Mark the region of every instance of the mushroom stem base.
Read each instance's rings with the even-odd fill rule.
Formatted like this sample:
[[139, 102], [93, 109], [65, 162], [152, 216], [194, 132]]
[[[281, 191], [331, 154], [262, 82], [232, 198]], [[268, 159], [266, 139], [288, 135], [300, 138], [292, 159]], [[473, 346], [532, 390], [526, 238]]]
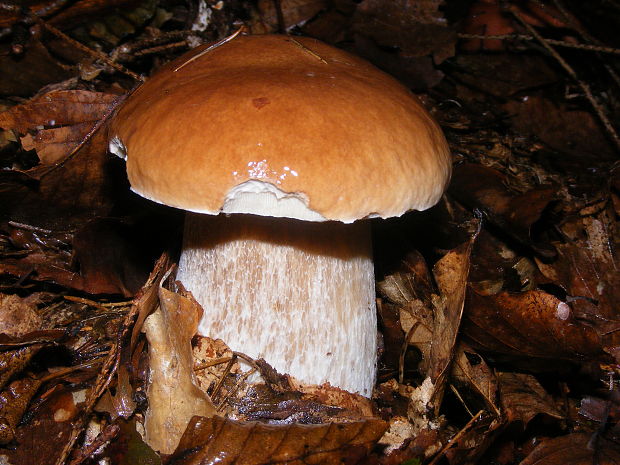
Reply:
[[216, 216], [189, 214], [186, 219], [184, 242], [177, 277], [205, 309], [199, 328], [200, 334], [224, 340], [231, 348], [255, 358], [263, 358], [281, 373], [287, 373], [303, 383], [318, 384], [326, 383], [370, 397], [374, 382], [376, 366], [376, 322], [374, 280], [369, 223], [344, 224], [334, 222], [314, 223], [282, 218], [261, 217], [250, 215]]

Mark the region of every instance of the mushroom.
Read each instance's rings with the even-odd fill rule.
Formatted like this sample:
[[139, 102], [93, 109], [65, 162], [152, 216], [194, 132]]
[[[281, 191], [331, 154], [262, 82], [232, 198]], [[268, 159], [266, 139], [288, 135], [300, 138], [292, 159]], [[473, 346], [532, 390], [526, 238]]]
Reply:
[[163, 68], [129, 97], [110, 123], [110, 151], [124, 158], [132, 190], [145, 198], [188, 211], [177, 277], [205, 309], [198, 333], [223, 340], [232, 348], [255, 358], [262, 357], [279, 371], [289, 374], [302, 383], [318, 385], [325, 383], [370, 397], [375, 378], [377, 349], [374, 279], [369, 218], [397, 217], [412, 209], [424, 210], [438, 202], [449, 180], [451, 169], [449, 150], [441, 129], [419, 102], [404, 86], [362, 59], [313, 39], [275, 35], [240, 36], [216, 46], [198, 48]]

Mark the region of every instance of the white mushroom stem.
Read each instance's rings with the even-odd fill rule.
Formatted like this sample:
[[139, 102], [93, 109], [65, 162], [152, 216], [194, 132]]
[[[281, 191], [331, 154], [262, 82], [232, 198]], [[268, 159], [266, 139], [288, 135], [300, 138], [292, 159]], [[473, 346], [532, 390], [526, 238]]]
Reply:
[[215, 216], [187, 214], [183, 250], [180, 258], [178, 278], [205, 309], [198, 331], [203, 335], [222, 339], [233, 349], [255, 358], [263, 358], [281, 373], [287, 373], [304, 383], [317, 385], [327, 382], [348, 391], [370, 396], [375, 379], [376, 361], [376, 324], [374, 279], [369, 224], [364, 221], [348, 224], [329, 222], [320, 223], [249, 215]]

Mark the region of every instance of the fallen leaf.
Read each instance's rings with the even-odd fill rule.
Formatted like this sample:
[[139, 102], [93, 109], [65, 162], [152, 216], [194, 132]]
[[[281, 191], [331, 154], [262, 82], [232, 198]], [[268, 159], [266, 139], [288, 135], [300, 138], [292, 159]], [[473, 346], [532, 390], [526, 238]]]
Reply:
[[[111, 110], [120, 99], [119, 95], [79, 90], [56, 90], [37, 96], [20, 105], [15, 106], [0, 114], [0, 127], [13, 130], [20, 134], [25, 134], [34, 130], [41, 134], [41, 128], [59, 128], [77, 126], [73, 132], [75, 134], [86, 134], [92, 126], [88, 127], [85, 123], [95, 123]], [[45, 139], [36, 144], [42, 147], [46, 144]], [[73, 149], [74, 145], [68, 145], [67, 153]], [[51, 139], [58, 142], [52, 135]]]
[[[480, 92], [502, 98], [506, 98], [527, 90], [550, 85], [558, 81], [558, 76], [546, 58], [530, 54], [476, 54], [470, 55], [458, 54], [453, 61], [455, 68], [454, 72], [450, 73], [451, 77], [463, 83], [466, 89], [473, 88]], [[468, 91], [459, 91], [459, 97], [465, 100], [481, 99], [479, 92], [471, 97]]]
[[464, 305], [471, 251], [476, 235], [471, 240], [463, 244], [456, 249], [449, 252], [437, 262], [433, 268], [433, 274], [440, 292], [440, 297], [435, 302], [435, 312], [433, 324], [433, 340], [429, 356], [429, 367], [428, 374], [434, 384], [433, 405], [437, 414], [443, 396], [443, 392], [452, 360]]
[[109, 458], [110, 462], [115, 465], [160, 465], [162, 461], [161, 457], [143, 441], [143, 439], [136, 429], [136, 419], [126, 421], [119, 421], [120, 430], [117, 436], [109, 444], [101, 454], [101, 456]]
[[114, 395], [108, 389], [99, 400], [96, 406], [96, 411], [105, 412], [109, 414], [112, 421], [120, 417], [127, 419], [132, 415], [136, 407], [136, 403], [133, 397], [134, 393], [133, 389], [129, 382], [129, 375], [127, 369], [124, 365], [120, 365], [117, 371], [117, 382]]
[[[313, 18], [321, 11], [327, 7], [327, 0], [279, 0], [278, 5], [281, 10], [285, 27], [287, 31], [296, 26], [302, 25]], [[258, 6], [259, 17], [256, 23], [250, 25], [253, 34], [262, 33], [277, 33], [279, 25], [276, 8], [276, 4], [271, 0], [258, 0]]]
[[445, 21], [439, 9], [441, 0], [426, 0], [420, 1], [398, 0], [387, 3], [379, 0], [364, 0], [357, 8], [354, 18], [354, 30], [373, 39], [383, 46], [399, 48], [409, 55], [422, 56], [435, 54], [437, 63], [453, 55], [456, 36], [454, 31], [445, 26]]
[[58, 459], [69, 438], [73, 425], [73, 418], [69, 418], [65, 413], [73, 414], [77, 412], [74, 399], [72, 393], [61, 385], [36, 409], [29, 421], [21, 424], [16, 428], [15, 440], [19, 447], [3, 449], [2, 453], [12, 465], [54, 465]]
[[23, 370], [28, 364], [34, 355], [41, 349], [41, 345], [29, 345], [17, 349], [0, 352], [0, 389], [4, 388], [5, 384], [15, 375]]
[[519, 357], [535, 357], [547, 359], [584, 360], [602, 356], [602, 350], [598, 336], [592, 327], [575, 318], [569, 304], [552, 295], [540, 290], [535, 290], [514, 294], [504, 292], [494, 295], [482, 295], [470, 286], [468, 290], [462, 332], [474, 345], [489, 351]]
[[545, 257], [554, 255], [555, 251], [544, 245], [535, 243], [530, 234], [531, 227], [540, 217], [543, 210], [557, 194], [557, 188], [546, 186], [541, 186], [526, 192], [520, 193], [512, 191], [507, 187], [507, 177], [497, 170], [477, 164], [462, 164], [454, 170], [449, 192], [460, 202], [471, 208], [480, 210], [491, 223], [500, 228], [502, 232], [522, 243], [531, 247], [537, 252]]
[[493, 442], [500, 431], [499, 429], [502, 425], [502, 421], [494, 414], [486, 414], [480, 412], [458, 433], [458, 437], [454, 438], [450, 441], [451, 445], [445, 452], [446, 457], [451, 465], [458, 465], [466, 463], [479, 463], [481, 457]]
[[0, 294], [0, 332], [9, 336], [16, 337], [22, 336], [33, 331], [42, 329], [42, 319], [32, 299], [25, 299], [15, 295]]
[[242, 463], [250, 465], [285, 463], [298, 464], [314, 464], [333, 465], [345, 463], [353, 465], [362, 461], [386, 430], [387, 425], [384, 421], [376, 419], [347, 423], [335, 423], [316, 425], [272, 425], [253, 422], [236, 422], [218, 417], [208, 418], [194, 417], [189, 425], [169, 463], [171, 465], [199, 465], [211, 463]]
[[532, 375], [523, 373], [501, 372], [498, 375], [501, 403], [508, 423], [520, 422], [524, 430], [531, 420], [538, 415], [544, 415], [553, 419], [558, 420], [563, 419], [564, 415], [557, 408], [552, 398]]
[[15, 429], [20, 421], [32, 398], [41, 385], [41, 381], [31, 378], [23, 378], [12, 382], [8, 387], [0, 393], [0, 444], [4, 445], [14, 440], [15, 436]]
[[144, 423], [146, 443], [155, 450], [165, 454], [173, 453], [190, 419], [196, 415], [210, 417], [216, 415], [216, 410], [207, 395], [196, 386], [193, 365], [191, 341], [196, 332], [203, 311], [196, 302], [166, 289], [160, 286], [159, 291], [160, 307], [146, 319], [143, 326], [149, 345], [150, 381], [147, 392], [149, 406]]
[[[15, 95], [25, 97], [32, 95], [45, 85], [62, 81], [71, 78], [76, 72], [75, 68], [66, 66], [52, 56], [44, 45], [38, 39], [31, 39], [26, 45], [24, 53], [19, 56], [11, 52], [10, 45], [6, 44], [0, 47], [0, 84], [0, 95], [9, 96]], [[3, 17], [0, 13], [0, 23]]]
[[[562, 153], [572, 155], [572, 163], [578, 169], [583, 166], [583, 159], [587, 158], [591, 162], [599, 162], [605, 159], [611, 161], [615, 160], [617, 153], [609, 142], [605, 133], [596, 119], [591, 112], [573, 109], [573, 104], [566, 102], [559, 103], [549, 98], [547, 93], [533, 93], [525, 98], [510, 101], [504, 105], [505, 110], [509, 113], [514, 130], [527, 135], [534, 136], [553, 149]], [[563, 164], [567, 160], [558, 160]]]
[[499, 410], [497, 406], [497, 394], [498, 386], [497, 379], [494, 373], [482, 357], [464, 343], [460, 342], [457, 346], [453, 360], [451, 378], [461, 385], [466, 386], [471, 390], [478, 393], [482, 398], [489, 409], [499, 415]]
[[543, 440], [519, 465], [555, 465], [559, 464], [568, 465], [591, 465], [595, 463], [598, 465], [615, 465], [620, 462], [620, 448], [617, 443], [600, 436], [586, 433], [573, 433], [561, 437]]

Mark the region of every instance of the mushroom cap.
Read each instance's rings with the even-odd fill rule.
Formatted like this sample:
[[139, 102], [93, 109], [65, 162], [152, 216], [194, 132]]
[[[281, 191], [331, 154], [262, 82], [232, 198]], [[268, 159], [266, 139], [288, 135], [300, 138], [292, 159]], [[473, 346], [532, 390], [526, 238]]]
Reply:
[[451, 169], [449, 149], [441, 129], [412, 93], [397, 81], [362, 59], [313, 39], [273, 35], [237, 37], [200, 55], [207, 47], [199, 47], [164, 67], [127, 98], [112, 120], [109, 129], [111, 151], [126, 159], [129, 182], [136, 193], [153, 201], [199, 213], [249, 213], [317, 221], [332, 220], [351, 222], [361, 218], [398, 216], [411, 209], [424, 210], [439, 200], [449, 180]]

